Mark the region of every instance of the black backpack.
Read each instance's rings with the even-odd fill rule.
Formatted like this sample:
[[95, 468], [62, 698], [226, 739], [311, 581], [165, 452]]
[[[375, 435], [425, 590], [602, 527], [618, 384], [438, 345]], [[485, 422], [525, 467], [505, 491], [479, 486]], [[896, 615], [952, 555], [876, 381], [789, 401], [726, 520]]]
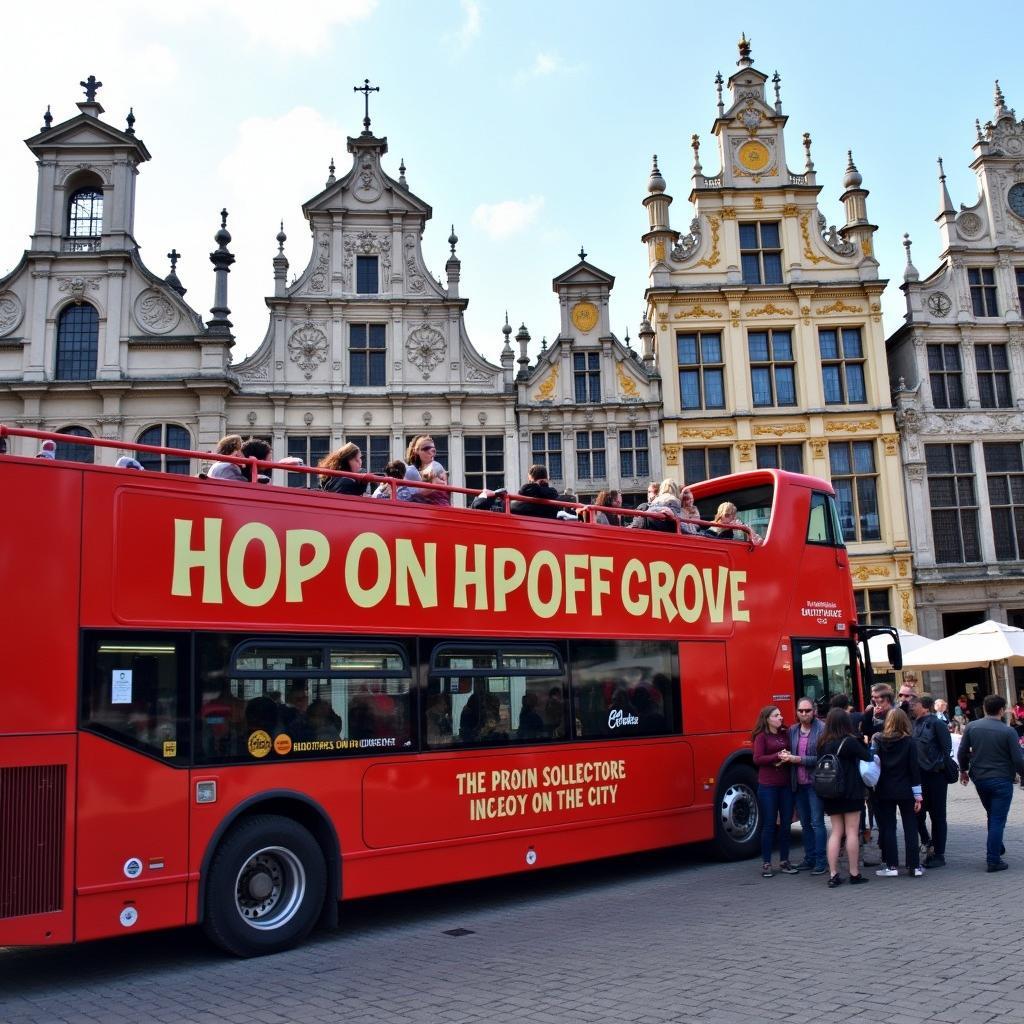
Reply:
[[818, 758], [814, 771], [814, 787], [817, 795], [823, 799], [835, 799], [842, 798], [845, 794], [845, 772], [839, 754], [845, 741], [845, 737], [836, 752], [823, 754]]

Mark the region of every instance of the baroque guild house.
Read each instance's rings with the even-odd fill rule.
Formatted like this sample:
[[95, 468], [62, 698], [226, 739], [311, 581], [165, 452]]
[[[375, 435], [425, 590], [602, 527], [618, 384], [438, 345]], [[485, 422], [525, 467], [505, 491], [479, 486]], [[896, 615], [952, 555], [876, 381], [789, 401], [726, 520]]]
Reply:
[[774, 98], [767, 97], [768, 77], [754, 67], [747, 39], [739, 43], [738, 70], [726, 81], [717, 75], [717, 115], [712, 126], [720, 170], [706, 175], [701, 162], [699, 136], [693, 135], [692, 220], [686, 233], [673, 229], [668, 215], [672, 199], [655, 157], [645, 201], [650, 227], [645, 236], [649, 267], [646, 335], [652, 344], [663, 385], [664, 410], [662, 448], [666, 471], [689, 482], [757, 467], [779, 467], [829, 479], [835, 488], [862, 622], [915, 628], [909, 541], [879, 302], [886, 283], [879, 278], [862, 179], [850, 156], [841, 197], [846, 217], [844, 226], [825, 228], [808, 133], [803, 135], [803, 169], [789, 170], [779, 75], [773, 76]]

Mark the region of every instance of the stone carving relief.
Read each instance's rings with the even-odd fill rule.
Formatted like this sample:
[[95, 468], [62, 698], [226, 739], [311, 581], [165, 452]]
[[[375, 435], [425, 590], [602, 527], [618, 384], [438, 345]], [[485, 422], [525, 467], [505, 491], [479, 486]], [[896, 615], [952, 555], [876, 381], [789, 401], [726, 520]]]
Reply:
[[929, 295], [926, 301], [927, 308], [931, 314], [939, 318], [943, 318], [947, 316], [952, 307], [952, 302], [949, 297], [945, 292], [939, 291]]
[[244, 372], [239, 374], [239, 378], [243, 384], [262, 384], [267, 383], [271, 380], [270, 369], [270, 361], [269, 356], [257, 364], [247, 367]]
[[837, 255], [844, 256], [851, 256], [855, 254], [856, 248], [854, 244], [842, 238], [834, 224], [826, 228], [826, 218], [819, 212], [817, 221], [819, 231], [826, 246]]
[[702, 240], [699, 218], [695, 218], [691, 221], [689, 233], [680, 237], [679, 241], [672, 247], [671, 258], [674, 262], [684, 262], [693, 256], [699, 248]]
[[179, 312], [167, 298], [154, 288], [141, 293], [136, 299], [134, 306], [134, 317], [141, 329], [151, 334], [167, 334], [177, 326], [180, 320]]
[[474, 367], [470, 367], [467, 371], [466, 376], [467, 380], [473, 382], [487, 382], [493, 379], [493, 375], [485, 370]]
[[0, 294], [0, 335], [6, 334], [14, 330], [21, 321], [23, 314], [23, 309], [20, 301], [17, 296], [10, 292]]
[[392, 245], [390, 235], [365, 230], [353, 235], [346, 235], [344, 239], [344, 256], [343, 260], [345, 289], [349, 291], [355, 291], [354, 266], [357, 255], [378, 255], [380, 262], [380, 292], [390, 291]]
[[80, 304], [84, 301], [87, 291], [99, 291], [99, 281], [94, 278], [86, 278], [77, 276], [72, 278], [58, 278], [60, 292], [70, 294], [75, 304]]
[[288, 349], [291, 360], [297, 364], [307, 380], [311, 379], [318, 366], [327, 360], [328, 341], [327, 336], [323, 329], [314, 321], [306, 321], [293, 330], [288, 342]]
[[358, 201], [366, 203], [372, 202], [379, 198], [382, 193], [382, 188], [375, 172], [373, 161], [365, 156], [360, 162], [357, 172], [352, 183], [352, 193]]
[[310, 279], [310, 288], [314, 291], [326, 291], [328, 282], [330, 261], [329, 252], [329, 236], [325, 232], [317, 237], [317, 262]]
[[423, 379], [428, 379], [433, 371], [443, 362], [446, 352], [446, 344], [444, 336], [435, 328], [424, 322], [409, 334], [406, 344], [407, 357], [412, 364], [420, 370]]
[[981, 219], [974, 212], [964, 212], [957, 217], [956, 222], [959, 233], [963, 236], [969, 238], [975, 238], [980, 234], [983, 226]]
[[993, 148], [1008, 156], [1015, 156], [1024, 154], [1024, 123], [1017, 124], [1011, 117], [1003, 117], [994, 126], [986, 125], [988, 139]]
[[406, 235], [404, 242], [407, 287], [409, 291], [416, 294], [423, 293], [425, 286], [425, 280], [420, 271], [416, 255], [416, 238], [412, 235]]

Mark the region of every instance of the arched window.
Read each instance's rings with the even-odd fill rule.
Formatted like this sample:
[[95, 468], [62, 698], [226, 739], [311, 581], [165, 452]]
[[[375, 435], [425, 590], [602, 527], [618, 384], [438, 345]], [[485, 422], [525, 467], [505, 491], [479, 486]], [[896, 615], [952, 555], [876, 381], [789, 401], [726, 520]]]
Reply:
[[[176, 424], [157, 424], [143, 431], [138, 438], [138, 443], [162, 447], [185, 449], [191, 449], [191, 439], [188, 430]], [[147, 470], [190, 475], [190, 459], [183, 457], [136, 451], [135, 456]]]
[[[94, 462], [95, 450], [93, 446], [82, 445], [69, 442], [56, 442], [55, 458], [59, 459], [90, 464]], [[79, 426], [69, 426], [60, 429], [56, 433], [81, 437], [92, 437], [91, 431]]]
[[102, 230], [103, 208], [103, 193], [97, 186], [87, 186], [76, 190], [70, 197], [68, 208], [67, 234], [70, 240], [66, 248], [70, 251], [93, 251], [98, 249]]
[[58, 320], [56, 350], [56, 380], [82, 380], [93, 379], [96, 375], [99, 327], [97, 310], [88, 303], [67, 306], [62, 312]]

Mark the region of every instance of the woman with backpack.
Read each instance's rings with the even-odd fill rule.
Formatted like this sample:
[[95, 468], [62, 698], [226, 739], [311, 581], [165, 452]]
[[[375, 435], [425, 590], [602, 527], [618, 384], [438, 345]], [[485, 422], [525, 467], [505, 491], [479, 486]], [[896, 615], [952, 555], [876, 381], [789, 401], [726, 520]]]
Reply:
[[752, 733], [754, 762], [758, 770], [758, 801], [762, 819], [762, 878], [772, 878], [775, 873], [771, 864], [777, 821], [782, 823], [779, 829], [780, 871], [786, 874], [797, 874], [798, 870], [789, 863], [790, 834], [793, 812], [794, 795], [791, 786], [790, 767], [781, 755], [788, 753], [788, 737], [781, 712], [776, 705], [768, 705], [761, 710]]
[[888, 712], [882, 732], [875, 735], [873, 743], [881, 763], [881, 776], [874, 793], [874, 803], [879, 826], [879, 844], [883, 862], [875, 874], [881, 877], [897, 877], [899, 860], [896, 826], [897, 808], [902, 818], [908, 873], [913, 877], [921, 877], [925, 870], [920, 866], [917, 815], [922, 805], [922, 784], [916, 744], [912, 737], [912, 730], [909, 718], [901, 709], [896, 708]]
[[831, 819], [831, 833], [828, 840], [827, 855], [830, 876], [827, 887], [836, 888], [844, 881], [839, 872], [839, 858], [842, 841], [845, 836], [850, 875], [850, 884], [863, 884], [869, 880], [859, 873], [860, 817], [865, 798], [865, 789], [858, 766], [860, 761], [873, 761], [873, 756], [854, 731], [851, 716], [844, 709], [832, 708], [826, 717], [824, 730], [818, 748], [819, 759], [815, 772], [815, 788], [823, 803], [825, 812]]

